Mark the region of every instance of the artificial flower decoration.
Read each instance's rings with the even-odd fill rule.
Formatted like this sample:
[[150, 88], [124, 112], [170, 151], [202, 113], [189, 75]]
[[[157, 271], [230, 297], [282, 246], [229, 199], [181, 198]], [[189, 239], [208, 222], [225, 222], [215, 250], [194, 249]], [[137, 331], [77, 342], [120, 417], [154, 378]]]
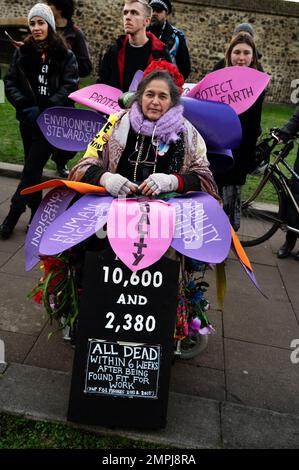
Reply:
[[154, 60], [148, 65], [144, 71], [143, 75], [144, 77], [148, 75], [150, 73], [156, 70], [163, 70], [169, 73], [170, 74], [180, 93], [181, 95], [183, 92], [184, 78], [182, 75], [179, 71], [176, 65], [173, 64], [161, 59], [157, 60]]
[[39, 281], [36, 287], [28, 294], [28, 298], [32, 298], [36, 303], [44, 306], [46, 314], [51, 324], [55, 321], [58, 325], [58, 331], [68, 326], [72, 327], [77, 319], [79, 311], [79, 297], [81, 290], [76, 279], [78, 272], [75, 253], [68, 252], [56, 257], [46, 256], [41, 258], [40, 268], [43, 272], [43, 276]]

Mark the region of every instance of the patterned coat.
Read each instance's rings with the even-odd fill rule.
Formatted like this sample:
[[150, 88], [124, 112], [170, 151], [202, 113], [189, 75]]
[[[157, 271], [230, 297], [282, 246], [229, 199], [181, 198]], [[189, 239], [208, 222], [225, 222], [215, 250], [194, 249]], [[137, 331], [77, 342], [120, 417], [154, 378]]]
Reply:
[[[115, 124], [108, 142], [107, 142], [104, 154], [99, 154], [98, 158], [90, 157], [86, 151], [85, 157], [72, 169], [69, 177], [71, 180], [80, 181], [83, 179], [86, 172], [90, 167], [96, 165], [102, 170], [101, 174], [106, 171], [116, 173], [119, 160], [125, 148], [130, 127], [129, 112], [120, 112], [120, 118]], [[206, 154], [206, 146], [202, 137], [189, 121], [184, 118], [184, 124], [185, 128], [184, 135], [184, 147], [185, 151], [182, 165], [178, 174], [183, 175], [189, 173], [196, 174], [200, 180], [201, 190], [210, 194], [217, 199], [219, 199], [217, 187], [209, 167], [209, 163]]]

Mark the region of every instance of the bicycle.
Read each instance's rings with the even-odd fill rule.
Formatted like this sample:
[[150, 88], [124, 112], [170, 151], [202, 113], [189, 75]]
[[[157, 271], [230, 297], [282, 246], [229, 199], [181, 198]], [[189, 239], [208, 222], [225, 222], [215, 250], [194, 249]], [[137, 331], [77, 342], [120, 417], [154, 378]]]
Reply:
[[[257, 147], [260, 151], [260, 160], [255, 162], [257, 166], [249, 176], [241, 206], [241, 223], [238, 232], [238, 236], [243, 246], [247, 247], [258, 245], [269, 239], [279, 228], [285, 231], [289, 230], [295, 233], [299, 236], [299, 232], [298, 228], [287, 225], [287, 207], [292, 206], [299, 218], [299, 205], [295, 198], [291, 188], [291, 181], [282, 170], [283, 166], [298, 184], [299, 182], [299, 176], [286, 161], [288, 155], [294, 146], [294, 142], [299, 136], [297, 135], [287, 141], [283, 145], [279, 151], [273, 149], [280, 143], [278, 138], [275, 134], [275, 129], [271, 129], [270, 132], [271, 137], [265, 138]], [[275, 159], [271, 162], [270, 160], [271, 156]]]

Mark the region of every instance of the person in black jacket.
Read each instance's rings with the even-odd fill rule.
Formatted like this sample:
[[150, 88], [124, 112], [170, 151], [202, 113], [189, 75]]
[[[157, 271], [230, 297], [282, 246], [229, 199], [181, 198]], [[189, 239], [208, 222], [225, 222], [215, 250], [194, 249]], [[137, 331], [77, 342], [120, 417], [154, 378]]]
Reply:
[[[299, 132], [299, 106], [298, 104], [293, 115], [290, 119], [280, 130], [276, 131], [276, 135], [280, 138], [280, 140], [285, 142], [294, 136]], [[294, 248], [295, 247], [298, 236], [297, 234], [291, 231], [287, 231], [286, 235], [286, 239], [284, 243], [280, 248], [277, 253], [277, 258], [285, 258], [289, 256]], [[299, 229], [299, 224], [298, 215], [292, 205], [288, 209], [287, 216], [288, 220], [287, 221], [289, 225], [298, 229]], [[291, 181], [292, 189], [294, 195], [296, 199], [298, 206], [299, 204], [299, 182], [293, 177]], [[294, 165], [294, 170], [299, 176], [299, 148], [298, 150], [296, 159]], [[295, 260], [299, 261], [299, 250], [295, 256]]]
[[177, 65], [180, 72], [186, 80], [190, 73], [191, 69], [190, 58], [184, 33], [169, 23], [167, 19], [168, 15], [172, 13], [172, 6], [170, 0], [150, 0], [149, 5], [153, 8], [153, 13], [151, 19], [151, 23], [147, 30], [152, 33], [165, 44], [171, 56], [172, 62]]
[[135, 74], [139, 70], [144, 71], [148, 64], [153, 60], [161, 58], [171, 63], [171, 58], [164, 43], [157, 38], [150, 32], [146, 32], [147, 25], [149, 26], [152, 13], [152, 9], [146, 0], [125, 0], [125, 4], [123, 10], [123, 17], [124, 29], [126, 34], [119, 37], [116, 41], [108, 50], [105, 54], [99, 65], [99, 74], [97, 79], [97, 83], [103, 83], [118, 88], [124, 92], [128, 91], [130, 85]]
[[[86, 77], [92, 72], [92, 64], [85, 36], [79, 27], [73, 23], [72, 18], [74, 11], [74, 0], [48, 0], [47, 3], [52, 10], [54, 15], [56, 25], [56, 29], [58, 33], [62, 34], [66, 41], [68, 46], [74, 53], [77, 60], [80, 77]], [[67, 167], [67, 162], [75, 156], [76, 152], [65, 151], [59, 149], [55, 149], [52, 156], [52, 160], [56, 163], [58, 175], [64, 178], [68, 177], [69, 171]]]
[[[246, 183], [246, 177], [252, 161], [257, 140], [260, 133], [261, 116], [264, 97], [264, 93], [262, 93], [251, 107], [247, 110], [239, 115], [242, 129], [242, 139], [240, 147], [233, 150], [234, 164], [233, 168], [222, 174], [214, 175], [224, 204], [223, 208], [229, 217], [232, 227], [237, 231], [240, 225], [241, 207], [241, 187]], [[226, 66], [236, 66], [251, 67], [257, 69], [258, 65], [258, 59], [255, 44], [251, 36], [246, 33], [240, 33], [233, 38], [226, 51], [225, 58], [225, 62]]]
[[43, 169], [53, 150], [39, 129], [36, 120], [40, 113], [48, 107], [59, 106], [73, 106], [72, 102], [68, 99], [68, 95], [77, 89], [79, 79], [77, 61], [72, 51], [68, 50], [63, 40], [55, 31], [55, 20], [51, 9], [46, 4], [38, 3], [29, 11], [28, 18], [29, 29], [31, 34], [26, 38], [23, 45], [15, 51], [8, 74], [4, 79], [5, 85], [6, 97], [16, 110], [16, 116], [20, 123], [20, 130], [24, 144], [25, 160], [20, 182], [15, 193], [12, 197], [10, 211], [0, 227], [0, 235], [4, 240], [10, 237], [19, 218], [28, 206], [31, 210], [31, 219], [37, 209], [42, 197], [41, 192], [23, 197], [20, 193], [25, 188], [40, 183]]
[[66, 41], [68, 46], [74, 53], [77, 60], [80, 78], [89, 76], [93, 68], [87, 42], [84, 34], [80, 28], [71, 20], [74, 12], [74, 0], [48, 0], [47, 3], [53, 11], [57, 32], [62, 34]]

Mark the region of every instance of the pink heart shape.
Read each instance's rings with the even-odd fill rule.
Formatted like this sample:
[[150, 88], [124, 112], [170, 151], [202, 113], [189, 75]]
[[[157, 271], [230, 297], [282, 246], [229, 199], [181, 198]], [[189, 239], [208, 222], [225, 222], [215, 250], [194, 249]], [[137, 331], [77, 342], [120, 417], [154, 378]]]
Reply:
[[110, 244], [115, 253], [127, 267], [133, 271], [141, 270], [151, 265], [160, 259], [165, 253], [169, 247], [173, 236], [174, 228], [174, 219], [175, 213], [173, 208], [168, 204], [162, 201], [153, 201], [145, 199], [131, 200], [123, 200], [119, 199], [112, 202], [107, 223], [107, 232]]

